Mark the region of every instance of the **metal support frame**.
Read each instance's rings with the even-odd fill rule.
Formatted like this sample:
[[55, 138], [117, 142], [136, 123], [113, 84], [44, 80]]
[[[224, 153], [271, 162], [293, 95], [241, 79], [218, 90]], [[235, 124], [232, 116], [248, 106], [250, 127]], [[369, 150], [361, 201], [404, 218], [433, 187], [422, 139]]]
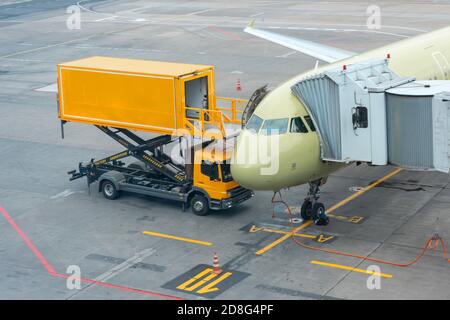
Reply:
[[126, 157], [131, 156], [143, 162], [147, 165], [154, 171], [164, 176], [176, 184], [184, 185], [187, 181], [185, 171], [179, 166], [173, 163], [169, 157], [161, 152], [156, 152], [160, 147], [171, 142], [171, 136], [165, 135], [147, 140], [145, 140], [128, 130], [122, 129], [111, 128], [104, 126], [95, 126], [126, 148], [124, 151], [117, 153], [96, 161], [92, 158], [89, 164], [85, 165], [81, 163], [79, 165], [79, 171], [74, 170], [69, 172], [72, 176], [69, 180], [74, 180], [84, 176], [88, 176], [88, 185], [98, 179], [99, 175], [96, 169], [109, 164], [113, 166], [124, 166], [120, 160]]
[[[120, 176], [125, 178], [117, 182], [117, 190], [136, 193], [181, 202], [183, 211], [188, 207], [189, 195], [197, 190], [193, 185], [193, 180], [186, 178], [186, 169], [177, 165], [160, 149], [164, 146], [173, 141], [171, 136], [167, 135], [145, 140], [128, 130], [97, 126], [102, 131], [125, 147], [125, 150], [96, 161], [92, 158], [88, 164], [79, 163], [78, 169], [68, 172], [71, 176], [70, 181], [86, 176], [88, 188], [90, 184], [98, 180], [107, 179], [104, 174], [118, 172]], [[252, 197], [254, 192], [242, 187], [238, 187], [228, 191], [231, 196], [225, 200], [210, 199], [209, 204], [210, 209], [222, 209], [232, 207]], [[132, 167], [126, 167], [122, 159], [131, 156], [146, 164], [149, 170]], [[202, 143], [203, 148], [212, 141]], [[102, 189], [100, 183], [98, 191]]]

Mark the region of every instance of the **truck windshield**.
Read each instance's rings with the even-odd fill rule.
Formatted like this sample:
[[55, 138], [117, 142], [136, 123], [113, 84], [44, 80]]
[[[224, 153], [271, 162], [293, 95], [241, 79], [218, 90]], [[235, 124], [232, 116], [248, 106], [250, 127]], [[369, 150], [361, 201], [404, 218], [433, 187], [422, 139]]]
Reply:
[[222, 178], [223, 181], [226, 182], [232, 181], [233, 179], [231, 174], [230, 165], [229, 163], [223, 163], [219, 166], [221, 166]]
[[218, 164], [214, 162], [215, 163], [212, 163], [208, 161], [202, 161], [201, 168], [201, 173], [209, 177], [211, 181], [212, 180], [219, 180]]

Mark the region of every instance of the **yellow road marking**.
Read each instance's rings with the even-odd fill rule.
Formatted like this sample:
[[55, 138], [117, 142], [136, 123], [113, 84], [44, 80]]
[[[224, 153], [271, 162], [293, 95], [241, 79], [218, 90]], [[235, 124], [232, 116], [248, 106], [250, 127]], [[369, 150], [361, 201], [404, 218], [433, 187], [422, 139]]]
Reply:
[[281, 230], [271, 229], [264, 228], [262, 231], [272, 233], [282, 234], [287, 235], [291, 235], [305, 238], [316, 239], [317, 237], [318, 236], [308, 234], [300, 233], [294, 233], [293, 235], [291, 231], [285, 231]]
[[[176, 287], [178, 289], [191, 292], [200, 287], [209, 281], [217, 277], [219, 275], [214, 272], [212, 268], [207, 268], [185, 282]], [[204, 287], [197, 291], [197, 293], [201, 294], [213, 292], [220, 289], [214, 286], [231, 276], [233, 272], [226, 272], [217, 279], [204, 286]]]
[[393, 276], [394, 275], [388, 274], [375, 272], [362, 269], [355, 268], [348, 266], [323, 262], [321, 261], [311, 260], [313, 261], [310, 261], [311, 264], [325, 266], [330, 267], [347, 270], [354, 272], [369, 274], [375, 275], [386, 278], [392, 278]]
[[188, 288], [184, 288], [185, 291], [189, 291], [189, 292], [193, 291], [204, 284], [213, 279], [218, 275], [214, 273], [212, 269], [210, 269], [210, 274], [204, 278], [195, 283], [191, 286]]
[[261, 255], [275, 246], [281, 243], [287, 239], [294, 234], [296, 234], [299, 230], [303, 229], [312, 224], [312, 222], [311, 220], [304, 223], [292, 231], [288, 233], [271, 243], [265, 247], [256, 252], [257, 255]]
[[334, 236], [333, 235], [325, 236], [322, 234], [320, 234], [317, 239], [317, 242], [322, 243], [324, 243], [334, 238]]
[[334, 205], [325, 211], [329, 213], [344, 205], [349, 202], [375, 187], [383, 182], [388, 179], [402, 171], [402, 168], [397, 168], [397, 169], [388, 174], [380, 179], [359, 191], [353, 194]]
[[179, 289], [184, 290], [187, 286], [199, 279], [206, 275], [206, 274], [210, 273], [215, 274], [211, 272], [213, 272], [213, 269], [209, 268], [206, 268], [206, 269], [196, 275], [180, 285], [176, 288]]
[[205, 286], [201, 289], [197, 291], [197, 293], [202, 294], [212, 292], [219, 290], [219, 288], [215, 287], [214, 286], [221, 282], [230, 276], [231, 276], [232, 273], [231, 272], [227, 272], [220, 276], [220, 277], [209, 284]]
[[[291, 231], [286, 231], [275, 229], [268, 228], [262, 227], [257, 227], [254, 225], [250, 228], [249, 232], [254, 233], [258, 231], [281, 234], [290, 234], [293, 232]], [[294, 236], [302, 237], [306, 238], [315, 239], [317, 238], [317, 236], [308, 234], [300, 233], [295, 233]]]
[[[326, 212], [329, 213], [333, 211], [351, 201], [380, 184], [391, 177], [399, 173], [403, 169], [398, 168], [385, 176], [361, 190], [351, 195], [329, 208]], [[272, 248], [288, 239], [291, 235], [296, 233], [300, 230], [312, 224], [311, 219], [300, 226], [296, 228], [292, 231], [276, 240], [260, 250], [255, 253], [258, 255], [260, 255], [266, 252]]]
[[198, 244], [202, 245], [211, 246], [213, 245], [213, 243], [204, 241], [187, 238], [175, 236], [167, 234], [158, 233], [150, 231], [143, 231], [143, 234], [155, 236], [165, 238], [177, 240], [186, 242]]

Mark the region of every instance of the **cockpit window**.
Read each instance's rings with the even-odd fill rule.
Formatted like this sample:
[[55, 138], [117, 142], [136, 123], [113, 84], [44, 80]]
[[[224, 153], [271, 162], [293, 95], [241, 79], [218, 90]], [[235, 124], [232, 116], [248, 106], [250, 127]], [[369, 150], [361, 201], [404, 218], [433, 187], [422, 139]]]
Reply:
[[313, 132], [316, 131], [316, 129], [312, 120], [310, 117], [311, 116], [305, 116], [304, 118], [308, 125], [312, 132], [313, 130]]
[[288, 119], [286, 118], [284, 119], [279, 119], [265, 120], [263, 126], [260, 132], [266, 135], [283, 134], [287, 132], [288, 123]]
[[291, 119], [291, 123], [290, 132], [295, 133], [308, 133], [308, 130], [306, 126], [302, 120], [301, 117], [296, 117]]
[[262, 123], [263, 123], [263, 119], [254, 114], [253, 114], [246, 125], [246, 129], [252, 131], [253, 131], [256, 133], [258, 132], [260, 128]]

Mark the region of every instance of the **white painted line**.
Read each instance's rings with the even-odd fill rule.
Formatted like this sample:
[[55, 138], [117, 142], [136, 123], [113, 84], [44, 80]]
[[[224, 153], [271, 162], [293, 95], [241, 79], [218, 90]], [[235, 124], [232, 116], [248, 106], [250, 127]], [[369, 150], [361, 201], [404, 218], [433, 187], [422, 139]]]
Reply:
[[252, 18], [253, 18], [266, 14], [264, 12], [260, 12], [255, 14], [248, 16]]
[[22, 20], [24, 21], [16, 20], [0, 20], [0, 23], [18, 23], [33, 22], [38, 22], [36, 21], [28, 21]]
[[134, 17], [130, 17], [118, 15], [113, 14], [109, 13], [104, 13], [95, 11], [90, 9], [83, 6], [82, 3], [88, 1], [86, 0], [79, 0], [76, 5], [82, 10], [89, 12], [93, 14], [106, 16], [111, 17], [117, 17], [121, 18], [134, 20], [136, 18]]
[[27, 59], [11, 58], [2, 58], [0, 57], [1, 60], [11, 61], [24, 62], [33, 62], [48, 63], [48, 61], [33, 59]]
[[154, 49], [133, 48], [129, 48], [109, 47], [91, 45], [87, 45], [77, 44], [70, 46], [70, 47], [82, 49], [87, 49], [106, 50], [122, 50], [140, 52], [148, 52], [163, 53], [167, 53], [170, 52], [166, 50]]
[[155, 4], [152, 4], [144, 6], [131, 9], [127, 10], [120, 11], [123, 13], [135, 13], [151, 7], [155, 7]]
[[63, 197], [66, 197], [74, 193], [75, 193], [75, 192], [69, 189], [67, 189], [55, 195], [50, 197], [50, 199], [55, 199]]
[[296, 51], [291, 51], [287, 53], [282, 55], [276, 56], [278, 58], [287, 58], [287, 57], [296, 53], [298, 52]]
[[204, 9], [206, 10], [202, 10], [194, 12], [192, 12], [184, 15], [186, 16], [190, 16], [199, 14], [212, 11], [214, 11], [217, 9]]
[[98, 22], [108, 20], [117, 18], [117, 16], [113, 15], [115, 16], [111, 16], [95, 20], [93, 21]]
[[19, 0], [15, 1], [12, 1], [4, 3], [2, 3], [1, 2], [0, 7], [3, 6], [14, 4], [20, 4], [28, 2], [30, 2], [33, 0]]
[[237, 70], [230, 72], [230, 74], [243, 74], [243, 72], [238, 70]]
[[137, 253], [130, 258], [109, 270], [105, 272], [94, 278], [92, 283], [90, 283], [83, 288], [77, 291], [72, 295], [68, 298], [71, 299], [85, 290], [95, 285], [95, 283], [102, 282], [106, 282], [113, 277], [125, 271], [130, 268], [134, 265], [141, 262], [146, 258], [156, 252], [156, 249], [149, 248]]
[[52, 83], [52, 84], [42, 87], [34, 89], [34, 91], [40, 92], [44, 92], [57, 93], [58, 91], [57, 83]]
[[139, 263], [143, 261], [143, 260], [156, 252], [156, 250], [152, 248], [149, 248], [137, 253], [130, 258], [118, 265], [103, 273], [95, 278], [94, 281], [102, 282], [106, 282], [113, 277], [123, 272], [131, 267], [137, 263]]
[[18, 55], [29, 53], [37, 51], [51, 48], [67, 44], [79, 41], [86, 40], [87, 40], [96, 36], [98, 35], [96, 34], [94, 34], [89, 36], [81, 38], [71, 40], [58, 43], [50, 45], [48, 45], [36, 48], [33, 49], [20, 51], [2, 56], [0, 56], [0, 58], [7, 58], [12, 57]]

